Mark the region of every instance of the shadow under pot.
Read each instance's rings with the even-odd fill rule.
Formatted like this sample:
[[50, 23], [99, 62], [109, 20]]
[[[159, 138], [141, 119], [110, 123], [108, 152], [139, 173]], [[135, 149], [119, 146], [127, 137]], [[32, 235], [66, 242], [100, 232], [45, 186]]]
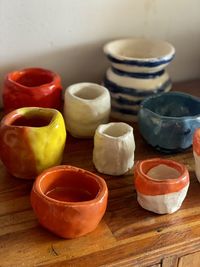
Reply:
[[139, 128], [142, 135], [146, 141], [156, 149], [162, 152], [167, 153], [174, 153], [179, 152], [191, 146], [192, 142], [193, 136], [195, 129], [200, 127], [200, 99], [192, 96], [188, 94], [177, 92], [169, 92], [150, 97], [143, 101], [140, 108], [139, 115]]
[[160, 214], [172, 213], [178, 210], [181, 206], [186, 196], [188, 190], [189, 184], [189, 174], [187, 169], [184, 165], [172, 160], [163, 159], [157, 158], [152, 159], [140, 161], [136, 164], [134, 171], [134, 182], [137, 193], [137, 199], [140, 206], [147, 210]]
[[30, 179], [34, 178], [45, 169], [59, 164], [61, 163], [65, 145], [66, 135], [64, 120], [60, 112], [54, 109], [28, 107], [15, 110], [9, 113], [2, 119], [0, 127], [0, 153], [1, 159], [10, 174], [16, 177], [26, 179]]
[[104, 215], [107, 205], [108, 191], [106, 183], [102, 178], [88, 171], [71, 166], [63, 165], [62, 166], [58, 166], [48, 169], [38, 176], [33, 186], [31, 194], [31, 203], [40, 223], [47, 229], [61, 237], [66, 238], [75, 238], [86, 234], [94, 230]]
[[99, 125], [103, 123], [107, 123], [109, 119], [111, 103], [110, 105], [110, 94], [106, 88], [97, 84], [91, 83], [79, 83], [70, 86], [66, 89], [64, 103], [64, 116], [66, 124], [67, 129], [74, 137], [81, 138], [86, 138], [93, 137], [96, 129]]
[[5, 112], [7, 113], [18, 108], [25, 107], [39, 107], [50, 108], [61, 109], [61, 93], [62, 89], [60, 76], [52, 71], [40, 68], [28, 68], [22, 70], [14, 71], [8, 74], [5, 79], [4, 83], [3, 92], [3, 103]]

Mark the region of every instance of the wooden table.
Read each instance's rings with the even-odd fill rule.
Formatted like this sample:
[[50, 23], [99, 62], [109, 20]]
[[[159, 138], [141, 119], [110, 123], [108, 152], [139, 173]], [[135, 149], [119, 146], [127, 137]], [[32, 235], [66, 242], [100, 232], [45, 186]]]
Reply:
[[[155, 157], [161, 157], [173, 159], [185, 164], [190, 172], [191, 182], [188, 194], [180, 210], [172, 215], [164, 215], [160, 216], [142, 209], [138, 204], [136, 198], [136, 193], [133, 186], [133, 176], [132, 171], [125, 176], [115, 177], [102, 175], [108, 184], [109, 192], [109, 200], [106, 214], [95, 231], [83, 237], [72, 240], [65, 240], [57, 237], [40, 226], [31, 208], [29, 197], [33, 181], [26, 181], [13, 178], [6, 171], [4, 167], [0, 162], [0, 267], [43, 266], [82, 266], [86, 267], [91, 266], [132, 266], [195, 267], [200, 266], [200, 185], [195, 176], [192, 149], [175, 155], [163, 155], [157, 152], [143, 141], [135, 124], [134, 129], [136, 144], [135, 160], [145, 159]], [[72, 138], [68, 134], [63, 164], [70, 164], [96, 172], [92, 162], [93, 140], [80, 140]], [[200, 96], [200, 81], [175, 84], [173, 90], [179, 90]]]

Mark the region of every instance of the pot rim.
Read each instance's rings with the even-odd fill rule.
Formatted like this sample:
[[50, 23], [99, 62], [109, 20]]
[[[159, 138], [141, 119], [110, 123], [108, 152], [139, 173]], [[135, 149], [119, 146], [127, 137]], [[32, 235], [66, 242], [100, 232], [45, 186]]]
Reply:
[[[188, 175], [188, 171], [185, 165], [182, 164], [173, 160], [160, 158], [153, 158], [151, 159], [144, 160], [137, 162], [137, 163], [135, 167], [138, 170], [136, 170], [142, 177], [150, 182], [158, 184], [174, 184], [178, 183], [182, 180], [184, 180], [186, 179]], [[147, 163], [152, 163], [152, 167], [149, 170], [159, 165], [163, 164], [175, 169], [180, 173], [179, 177], [171, 179], [165, 179], [163, 180], [159, 179], [155, 179], [150, 176], [149, 176], [143, 171], [144, 165]]]
[[[104, 98], [105, 94], [107, 94], [109, 95], [108, 89], [105, 87], [96, 83], [86, 82], [80, 82], [82, 83], [77, 83], [73, 84], [66, 88], [65, 95], [68, 94], [75, 99], [79, 101], [92, 103], [93, 102], [100, 100], [102, 99], [100, 98]], [[89, 87], [89, 86], [93, 87], [94, 90], [98, 90], [101, 91], [100, 95], [94, 98], [90, 99], [80, 97], [75, 95], [76, 92], [72, 91], [77, 88], [81, 89]]]
[[[157, 39], [139, 38], [121, 38], [123, 39], [119, 39], [111, 41], [104, 45], [103, 50], [105, 54], [119, 60], [124, 61], [135, 61], [148, 62], [150, 61], [155, 63], [163, 60], [168, 61], [168, 60], [171, 61], [175, 54], [175, 49], [173, 45], [168, 42], [161, 40]], [[122, 55], [119, 54], [114, 51], [113, 50], [113, 45], [115, 45], [118, 43], [124, 45], [122, 44], [127, 42], [138, 42], [145, 43], [150, 45], [154, 45], [167, 46], [168, 48], [168, 52], [162, 54], [162, 55], [150, 57], [133, 57]]]
[[[110, 122], [106, 124], [102, 124], [97, 127], [96, 132], [98, 134], [106, 138], [108, 138], [112, 140], [119, 140], [124, 138], [130, 134], [133, 133], [133, 127], [128, 124], [124, 122]], [[107, 128], [111, 126], [115, 126], [116, 125], [121, 125], [125, 127], [126, 127], [127, 131], [123, 134], [119, 136], [114, 136], [104, 133], [105, 130], [107, 130]]]
[[142, 110], [146, 110], [151, 114], [159, 118], [159, 119], [166, 120], [172, 120], [181, 121], [187, 119], [195, 120], [196, 119], [200, 117], [200, 113], [196, 115], [180, 116], [168, 116], [160, 115], [160, 114], [153, 111], [147, 107], [145, 107], [146, 104], [153, 99], [154, 99], [168, 95], [180, 96], [181, 97], [185, 98], [189, 98], [195, 101], [200, 103], [200, 99], [199, 98], [189, 94], [177, 91], [172, 91], [174, 92], [165, 92], [161, 93], [151, 96], [148, 97], [141, 102], [140, 106], [139, 115], [141, 111]]
[[[33, 67], [29, 68], [25, 68], [20, 70], [16, 70], [11, 72], [7, 74], [6, 79], [9, 82], [16, 86], [18, 86], [24, 89], [31, 90], [35, 90], [39, 88], [41, 88], [41, 89], [48, 86], [50, 87], [56, 85], [54, 84], [58, 82], [60, 83], [61, 81], [60, 76], [56, 73], [50, 70], [42, 68], [36, 67]], [[30, 72], [41, 72], [45, 73], [50, 76], [51, 76], [52, 80], [53, 81], [49, 82], [36, 86], [27, 86], [22, 84], [18, 82], [13, 79], [13, 76], [17, 74], [21, 75]]]
[[[55, 120], [57, 116], [60, 112], [58, 110], [50, 108], [32, 107], [24, 107], [22, 108], [16, 109], [10, 112], [3, 117], [0, 124], [8, 127], [16, 128], [42, 128], [49, 127]], [[11, 123], [16, 119], [24, 116], [24, 118], [28, 111], [29, 112], [36, 110], [39, 112], [52, 112], [52, 117], [50, 121], [47, 125], [43, 126], [37, 126], [39, 127], [33, 126], [28, 126], [12, 125]], [[38, 113], [34, 114], [32, 115], [37, 115]], [[42, 117], [42, 114], [41, 115]]]
[[[33, 185], [32, 191], [44, 200], [53, 204], [53, 205], [64, 206], [71, 206], [75, 207], [77, 206], [94, 205], [99, 202], [102, 202], [103, 198], [108, 194], [108, 190], [107, 185], [103, 178], [89, 171], [85, 170], [84, 169], [69, 165], [57, 165], [59, 166], [52, 167], [47, 169], [40, 174], [36, 179]], [[40, 185], [42, 180], [50, 173], [57, 172], [59, 171], [62, 170], [66, 171], [71, 170], [75, 172], [81, 172], [82, 174], [86, 173], [87, 174], [97, 183], [99, 187], [99, 191], [96, 196], [92, 199], [87, 201], [76, 202], [60, 201], [47, 196], [42, 190]]]

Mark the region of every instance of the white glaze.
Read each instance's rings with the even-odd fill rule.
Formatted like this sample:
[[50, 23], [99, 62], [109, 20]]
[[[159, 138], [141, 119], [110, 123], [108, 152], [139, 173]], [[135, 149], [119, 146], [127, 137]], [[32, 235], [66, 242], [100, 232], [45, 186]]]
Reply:
[[118, 85], [123, 87], [134, 88], [138, 90], [154, 90], [160, 86], [164, 83], [169, 79], [169, 76], [167, 72], [166, 71], [161, 75], [155, 78], [149, 79], [141, 79], [123, 76], [118, 75], [113, 72], [111, 68], [109, 68], [106, 74], [108, 79]]
[[104, 87], [97, 84], [91, 83], [81, 83], [72, 85], [66, 89], [64, 100], [64, 116], [67, 130], [75, 137], [84, 137], [82, 138], [91, 137], [94, 135], [96, 129], [100, 124], [108, 122], [111, 107], [109, 91]]
[[135, 143], [133, 133], [133, 128], [127, 124], [119, 122], [121, 123], [111, 123], [100, 125], [97, 129], [95, 133], [94, 140], [93, 161], [96, 168], [99, 172], [111, 175], [121, 175], [125, 173], [133, 167], [134, 161], [134, 157]]
[[188, 190], [189, 184], [189, 182], [187, 186], [186, 186], [181, 190], [177, 192], [161, 195], [152, 196], [148, 195], [140, 194], [142, 193], [137, 192], [137, 200], [141, 207], [142, 207], [147, 210], [160, 214], [172, 213], [176, 211], [181, 207], [182, 203], [186, 196]]
[[193, 149], [193, 153], [195, 161], [195, 170], [196, 176], [199, 182], [200, 182], [200, 157]]
[[147, 172], [147, 176], [148, 176], [154, 179], [155, 180], [160, 180], [173, 179], [177, 179], [181, 174], [174, 168], [168, 166], [164, 164], [160, 164], [152, 168]]

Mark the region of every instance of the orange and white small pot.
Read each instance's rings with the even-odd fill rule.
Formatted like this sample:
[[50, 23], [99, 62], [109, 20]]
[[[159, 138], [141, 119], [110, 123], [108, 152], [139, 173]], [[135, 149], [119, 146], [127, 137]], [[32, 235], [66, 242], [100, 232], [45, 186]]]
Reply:
[[147, 210], [160, 214], [172, 213], [178, 210], [181, 206], [186, 196], [188, 190], [189, 184], [189, 174], [186, 166], [182, 164], [172, 160], [157, 158], [140, 161], [136, 164], [134, 171], [134, 182], [137, 193], [137, 199], [140, 206]]

